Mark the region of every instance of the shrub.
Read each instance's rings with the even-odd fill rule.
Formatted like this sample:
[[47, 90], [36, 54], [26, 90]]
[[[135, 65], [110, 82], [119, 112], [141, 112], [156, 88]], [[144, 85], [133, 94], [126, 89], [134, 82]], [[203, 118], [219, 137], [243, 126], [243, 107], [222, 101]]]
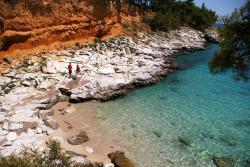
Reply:
[[47, 58], [44, 57], [43, 56], [39, 62], [40, 65], [42, 66], [46, 66], [47, 64]]
[[75, 163], [71, 161], [70, 160], [71, 157], [67, 155], [63, 151], [60, 145], [60, 144], [61, 143], [56, 140], [50, 140], [47, 142], [47, 146], [49, 150], [49, 153], [47, 154], [42, 153], [37, 150], [33, 149], [27, 149], [17, 156], [13, 155], [10, 156], [5, 158], [0, 158], [0, 166], [3, 167], [103, 167], [103, 163], [93, 163], [81, 164]]
[[29, 66], [29, 64], [28, 60], [24, 59], [26, 60], [23, 60], [23, 65], [28, 66]]
[[130, 26], [128, 23], [123, 23], [125, 24], [122, 24], [123, 29], [129, 29], [129, 25]]
[[102, 42], [100, 38], [96, 37], [94, 40], [94, 43], [101, 43]]
[[79, 42], [75, 42], [74, 46], [75, 45], [78, 49], [80, 47], [80, 43]]

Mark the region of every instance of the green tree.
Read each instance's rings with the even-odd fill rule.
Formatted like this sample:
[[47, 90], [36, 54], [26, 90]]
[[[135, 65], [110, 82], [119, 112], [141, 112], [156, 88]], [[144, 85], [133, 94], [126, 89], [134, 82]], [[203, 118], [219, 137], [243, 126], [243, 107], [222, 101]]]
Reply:
[[203, 4], [201, 8], [196, 6], [195, 5], [193, 0], [182, 1], [168, 0], [153, 0], [150, 9], [154, 11], [156, 14], [154, 18], [148, 20], [148, 22], [152, 29], [155, 30], [167, 31], [173, 29], [175, 29], [181, 26], [189, 26], [195, 29], [202, 30], [203, 30], [213, 25], [217, 20], [217, 16], [214, 11], [210, 10], [206, 8], [205, 4]]
[[218, 73], [222, 72], [231, 71], [236, 75], [233, 76], [237, 79], [241, 79], [245, 80], [249, 79], [250, 72], [249, 71], [250, 49], [250, 2], [248, 1], [244, 7], [239, 10], [235, 10], [229, 17], [223, 19], [224, 21], [224, 27], [220, 31], [221, 38], [222, 40], [220, 44], [221, 48], [219, 52], [217, 52], [213, 58], [209, 63], [210, 67], [212, 73]]

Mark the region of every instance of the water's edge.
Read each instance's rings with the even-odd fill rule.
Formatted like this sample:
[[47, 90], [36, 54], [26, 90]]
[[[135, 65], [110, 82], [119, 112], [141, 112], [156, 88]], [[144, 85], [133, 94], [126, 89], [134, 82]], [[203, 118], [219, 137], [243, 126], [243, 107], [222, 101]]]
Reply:
[[[248, 142], [249, 138], [250, 114], [249, 112], [250, 88], [247, 83], [237, 82], [231, 78], [231, 74], [219, 75], [214, 76], [209, 73], [207, 62], [211, 57], [215, 51], [219, 49], [218, 45], [209, 45], [206, 50], [196, 52], [183, 56], [178, 56], [176, 62], [182, 65], [182, 69], [176, 71], [163, 80], [158, 84], [133, 90], [127, 96], [103, 103], [96, 103], [91, 102], [87, 104], [91, 110], [95, 115], [95, 120], [103, 127], [107, 129], [105, 136], [112, 136], [112, 139], [119, 145], [123, 146], [125, 152], [136, 162], [138, 166], [148, 167], [153, 166], [161, 167], [172, 166], [215, 166], [212, 160], [212, 156], [226, 156], [234, 160], [236, 166], [244, 166], [250, 155], [249, 151], [250, 147]], [[192, 146], [185, 146], [178, 141], [178, 137], [188, 138]]]

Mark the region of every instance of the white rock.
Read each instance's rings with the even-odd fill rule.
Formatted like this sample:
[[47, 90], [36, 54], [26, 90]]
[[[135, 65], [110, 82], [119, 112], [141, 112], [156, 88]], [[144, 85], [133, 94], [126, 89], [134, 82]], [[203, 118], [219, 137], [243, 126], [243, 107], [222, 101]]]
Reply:
[[7, 140], [6, 138], [6, 142], [2, 145], [3, 147], [12, 146], [13, 144], [13, 142], [7, 141]]
[[50, 128], [47, 128], [47, 132], [46, 130], [47, 135], [51, 136], [54, 132], [54, 130]]
[[143, 75], [137, 76], [137, 78], [136, 79], [140, 81], [150, 80], [149, 79], [153, 77], [148, 73], [144, 73]]
[[22, 132], [15, 142], [16, 145], [21, 145], [23, 147], [31, 147], [31, 146], [38, 138], [38, 136], [34, 133], [28, 133]]
[[114, 74], [115, 72], [113, 68], [109, 67], [107, 68], [102, 68], [98, 70], [100, 74], [106, 75], [110, 74]]
[[43, 133], [47, 133], [48, 127], [44, 125], [42, 125], [41, 128]]
[[23, 128], [23, 124], [17, 123], [10, 123], [9, 130], [15, 130], [22, 129]]
[[4, 113], [0, 113], [0, 123], [4, 122], [6, 119], [5, 114]]
[[2, 145], [6, 140], [6, 136], [0, 136], [0, 145]]
[[94, 149], [90, 147], [87, 146], [85, 147], [87, 152], [91, 154], [92, 153], [94, 152]]
[[71, 161], [78, 163], [84, 164], [86, 162], [86, 158], [85, 158], [81, 156], [73, 156], [71, 159]]
[[36, 130], [38, 134], [40, 134], [44, 131], [39, 127], [37, 127]]
[[36, 134], [34, 133], [36, 132], [32, 129], [28, 128], [27, 130], [27, 134], [32, 135]]
[[15, 150], [16, 149], [12, 146], [7, 146], [9, 147], [5, 147], [1, 150], [0, 151], [0, 157], [7, 157], [11, 155], [11, 153], [12, 155]]
[[143, 53], [141, 54], [154, 55], [155, 53], [152, 49], [148, 48], [142, 48], [139, 52]]
[[5, 121], [2, 127], [4, 130], [8, 130], [9, 128], [9, 123], [6, 121]]
[[12, 78], [14, 78], [16, 74], [16, 72], [15, 71], [11, 71], [11, 72], [5, 75], [6, 76]]
[[25, 80], [21, 82], [21, 86], [22, 85], [26, 87], [29, 87], [33, 84], [29, 81]]
[[0, 80], [0, 86], [2, 86], [12, 81], [11, 80], [11, 79], [7, 77], [1, 77]]
[[33, 115], [36, 115], [34, 114], [38, 112], [36, 111], [34, 111], [29, 109], [23, 108], [25, 109], [19, 109], [15, 111], [15, 115], [11, 116], [10, 119], [11, 122], [34, 122], [36, 121], [34, 117], [33, 119]]
[[104, 167], [114, 167], [116, 166], [112, 163], [108, 163], [104, 164]]
[[0, 129], [0, 136], [4, 136], [8, 134], [8, 132], [9, 131], [5, 130]]
[[17, 138], [16, 132], [9, 132], [6, 138], [8, 142], [9, 140], [11, 142], [16, 140]]

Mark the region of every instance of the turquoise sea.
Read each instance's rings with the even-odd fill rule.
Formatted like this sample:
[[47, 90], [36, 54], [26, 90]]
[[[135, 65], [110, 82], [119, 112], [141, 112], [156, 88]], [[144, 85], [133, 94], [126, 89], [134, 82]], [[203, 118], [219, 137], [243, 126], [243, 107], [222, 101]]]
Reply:
[[[101, 125], [104, 129], [109, 129], [104, 135], [111, 138], [115, 142], [121, 146], [121, 149], [125, 151], [129, 158], [133, 159], [139, 167], [213, 167], [215, 166], [211, 158], [214, 156], [227, 156], [231, 158], [235, 161], [235, 166], [241, 167], [245, 166], [246, 160], [250, 158], [250, 82], [236, 81], [233, 79], [231, 74], [215, 75], [211, 75], [207, 63], [215, 51], [219, 49], [219, 45], [210, 45], [206, 50], [180, 56], [177, 58], [176, 62], [186, 67], [173, 73], [159, 83], [151, 86], [137, 89], [130, 92], [127, 96], [119, 98], [115, 100], [103, 103], [90, 102], [91, 107], [95, 113], [95, 118]], [[179, 142], [178, 136], [186, 138], [190, 141], [191, 146], [185, 146]]]

